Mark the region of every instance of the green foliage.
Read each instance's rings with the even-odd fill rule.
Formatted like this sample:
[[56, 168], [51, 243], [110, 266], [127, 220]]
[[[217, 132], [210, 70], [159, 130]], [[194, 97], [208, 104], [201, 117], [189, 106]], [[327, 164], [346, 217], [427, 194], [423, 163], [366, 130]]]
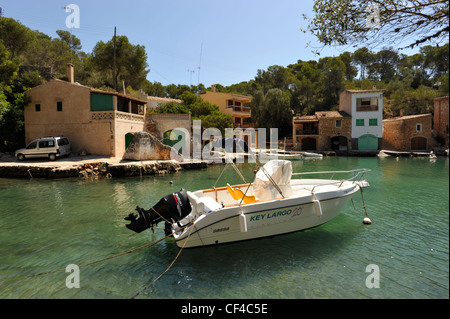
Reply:
[[[113, 88], [115, 84], [119, 85], [123, 81], [134, 88], [139, 88], [139, 86], [145, 79], [148, 72], [147, 55], [145, 51], [145, 47], [141, 45], [135, 45], [131, 44], [126, 36], [116, 36], [116, 49], [114, 50], [114, 38], [105, 43], [103, 41], [99, 41], [93, 49], [92, 56], [93, 65], [101, 71], [105, 73], [111, 73], [110, 84]], [[116, 66], [114, 74], [114, 51], [115, 53]]]
[[251, 104], [252, 116], [252, 120], [258, 124], [258, 127], [269, 128], [278, 128], [279, 132], [278, 133], [280, 138], [288, 135], [292, 128], [292, 115], [290, 107], [290, 96], [287, 91], [283, 91], [277, 88], [269, 89], [265, 95], [262, 90], [256, 91]]
[[174, 102], [170, 102], [163, 105], [162, 105], [155, 109], [155, 113], [161, 113], [180, 114], [184, 114], [189, 113], [189, 109], [186, 105]]

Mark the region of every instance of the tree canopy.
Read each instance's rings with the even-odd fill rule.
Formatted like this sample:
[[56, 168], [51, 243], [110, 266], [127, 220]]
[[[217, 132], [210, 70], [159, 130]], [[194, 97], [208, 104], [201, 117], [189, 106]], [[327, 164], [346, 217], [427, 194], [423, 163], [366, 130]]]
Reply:
[[309, 21], [308, 29], [323, 45], [354, 45], [358, 46], [362, 44], [373, 48], [379, 46], [393, 45], [407, 40], [405, 47], [412, 47], [423, 44], [431, 44], [440, 43], [448, 39], [449, 31], [449, 2], [444, 0], [332, 0], [315, 0], [313, 10], [315, 14], [313, 18], [304, 17]]

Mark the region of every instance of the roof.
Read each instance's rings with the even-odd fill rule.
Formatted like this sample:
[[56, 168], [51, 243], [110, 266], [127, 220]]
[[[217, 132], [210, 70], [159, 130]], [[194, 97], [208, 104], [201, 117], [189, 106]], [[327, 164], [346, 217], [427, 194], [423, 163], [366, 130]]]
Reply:
[[327, 118], [341, 118], [346, 117], [350, 118], [351, 116], [345, 112], [343, 111], [324, 111], [320, 112], [321, 111], [315, 113], [315, 114], [319, 119], [322, 118], [326, 117]]
[[384, 119], [383, 122], [386, 121], [399, 121], [413, 119], [423, 117], [432, 117], [432, 115], [431, 113], [428, 113], [424, 114], [410, 115], [397, 117], [386, 119]]
[[317, 122], [318, 120], [317, 116], [315, 115], [307, 115], [305, 116], [294, 116], [293, 120], [295, 121], [308, 122]]
[[177, 99], [167, 98], [152, 96], [148, 96], [147, 99], [152, 101], [159, 102], [172, 102], [181, 103], [182, 101], [181, 99]]
[[102, 94], [113, 95], [136, 101], [141, 103], [143, 104], [145, 104], [149, 101], [139, 99], [131, 96], [116, 92], [111, 92], [100, 90], [101, 89], [90, 88], [90, 91], [95, 93]]
[[29, 91], [33, 90], [40, 87], [47, 85], [50, 83], [57, 82], [65, 84], [88, 89], [92, 92], [100, 94], [114, 95], [139, 102], [143, 104], [147, 104], [147, 101], [143, 100], [130, 96], [126, 95], [116, 92], [111, 92], [105, 91], [87, 86], [81, 84], [77, 82], [73, 83], [66, 81], [64, 81], [59, 79], [55, 79], [41, 84], [28, 90]]
[[319, 111], [314, 114], [315, 115], [298, 116], [294, 116], [293, 120], [295, 121], [308, 122], [316, 122], [323, 118], [351, 118], [351, 116], [345, 112], [343, 111]]
[[360, 93], [370, 93], [383, 92], [386, 90], [382, 89], [371, 89], [365, 90], [351, 89], [347, 89], [344, 91], [355, 94]]
[[230, 96], [234, 99], [238, 101], [251, 101], [252, 99], [252, 97], [248, 96], [231, 93], [219, 92], [206, 91], [201, 93], [200, 94], [200, 95], [209, 94], [222, 95], [226, 95]]

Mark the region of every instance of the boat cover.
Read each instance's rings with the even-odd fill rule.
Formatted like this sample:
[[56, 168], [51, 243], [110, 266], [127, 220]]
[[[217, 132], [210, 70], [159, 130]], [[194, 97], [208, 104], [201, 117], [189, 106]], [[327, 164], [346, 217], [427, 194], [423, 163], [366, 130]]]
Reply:
[[272, 180], [276, 183], [281, 190], [284, 196], [291, 196], [292, 192], [290, 184], [292, 173], [292, 166], [290, 161], [286, 160], [272, 160], [268, 162], [257, 172], [253, 186], [254, 195], [260, 200], [268, 200], [276, 198], [282, 198], [281, 195], [273, 184], [269, 179], [267, 175], [271, 176]]

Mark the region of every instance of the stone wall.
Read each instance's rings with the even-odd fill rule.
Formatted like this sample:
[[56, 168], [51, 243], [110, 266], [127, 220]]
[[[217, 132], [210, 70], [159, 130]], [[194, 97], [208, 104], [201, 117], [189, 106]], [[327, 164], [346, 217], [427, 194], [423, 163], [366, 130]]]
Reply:
[[441, 97], [434, 99], [434, 129], [443, 140], [444, 144], [446, 144], [442, 146], [449, 146], [449, 96], [444, 96], [446, 97]]
[[[430, 150], [433, 146], [432, 131], [432, 114], [423, 114], [421, 115], [416, 115], [406, 116], [383, 120], [383, 137], [382, 148], [388, 150], [407, 151], [412, 149], [411, 142], [413, 138], [421, 137], [427, 140], [426, 150]], [[419, 132], [417, 129], [417, 125], [421, 123], [421, 128]]]

